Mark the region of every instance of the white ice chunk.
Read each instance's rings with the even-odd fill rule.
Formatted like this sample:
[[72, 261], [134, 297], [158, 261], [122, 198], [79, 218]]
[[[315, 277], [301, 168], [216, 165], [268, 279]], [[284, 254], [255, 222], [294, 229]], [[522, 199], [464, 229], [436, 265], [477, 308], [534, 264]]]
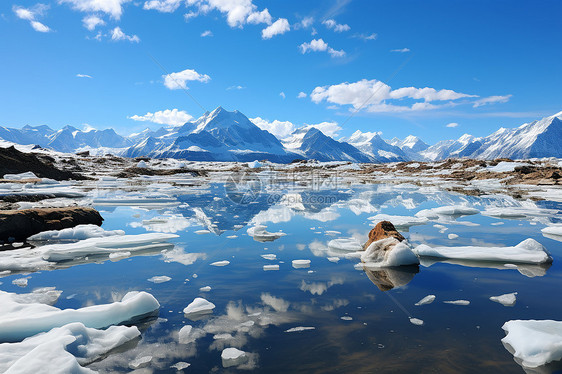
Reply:
[[248, 359], [247, 353], [236, 348], [226, 348], [222, 351], [221, 356], [223, 367], [228, 368], [226, 367], [236, 366], [246, 362]]
[[176, 369], [176, 370], [180, 371], [187, 368], [192, 365], [189, 363], [180, 361], [175, 364], [170, 366], [170, 368]]
[[264, 271], [274, 271], [279, 270], [279, 265], [264, 265], [263, 268]]
[[455, 305], [458, 305], [465, 306], [470, 304], [470, 301], [466, 300], [453, 300], [451, 301], [443, 301], [443, 303]]
[[277, 259], [276, 254], [263, 254], [265, 255], [261, 255], [261, 257], [267, 260], [275, 260]]
[[114, 261], [129, 257], [131, 256], [131, 252], [125, 251], [121, 251], [123, 252], [114, 252], [109, 254], [109, 256], [110, 260], [114, 260]]
[[142, 368], [149, 366], [153, 358], [152, 356], [143, 356], [135, 359], [129, 363], [129, 368], [134, 370]]
[[12, 280], [12, 284], [16, 285], [23, 288], [26, 287], [27, 287], [28, 283], [29, 277], [22, 277], [24, 278], [20, 278]]
[[340, 258], [336, 256], [332, 256], [334, 257], [327, 257], [328, 261], [336, 263], [340, 261]]
[[276, 240], [281, 237], [287, 235], [285, 233], [281, 232], [272, 233], [267, 231], [267, 227], [263, 225], [258, 225], [251, 227], [247, 231], [247, 235], [252, 236], [255, 241], [263, 242], [267, 242]]
[[303, 259], [299, 259], [295, 260], [292, 260], [292, 264], [293, 268], [309, 268], [310, 266], [311, 260]]
[[211, 263], [210, 265], [213, 266], [221, 267], [229, 265], [231, 263], [227, 260], [221, 260], [223, 261], [219, 261]]
[[343, 316], [339, 318], [342, 320], [349, 321], [353, 320], [353, 317], [349, 316]]
[[262, 165], [259, 161], [255, 160], [256, 161], [250, 162], [248, 163], [248, 167], [254, 169], [256, 169], [262, 167]]
[[57, 262], [59, 261], [70, 260], [81, 257], [92, 256], [109, 256], [110, 253], [128, 251], [132, 253], [160, 248], [164, 249], [172, 246], [167, 241], [179, 236], [174, 234], [152, 233], [145, 234], [112, 236], [106, 237], [96, 237], [83, 240], [76, 243], [55, 244], [38, 247], [44, 260]]
[[315, 329], [315, 327], [299, 326], [295, 327], [294, 327], [284, 331], [287, 333], [300, 332], [304, 331], [313, 330]]
[[452, 247], [429, 247], [428, 245], [422, 244], [412, 250], [419, 256], [464, 260], [483, 261], [509, 262], [520, 263], [531, 263], [536, 264], [552, 262], [552, 258], [543, 246], [533, 239], [529, 238], [512, 247], [480, 247], [474, 246]]
[[211, 287], [209, 286], [205, 286], [203, 287], [202, 287], [199, 289], [201, 293], [202, 292], [207, 292], [211, 291]]
[[412, 250], [412, 248], [406, 240], [400, 241], [392, 237], [372, 242], [365, 251], [361, 253], [361, 261], [367, 264], [371, 267], [387, 267], [409, 265], [415, 265], [419, 264], [419, 260]]
[[328, 248], [333, 251], [337, 253], [354, 252], [362, 250], [362, 246], [360, 242], [355, 238], [341, 238], [339, 239], [334, 239], [328, 242]]
[[211, 232], [211, 231], [204, 229], [200, 229], [202, 230], [198, 230], [194, 231], [194, 233], [199, 235], [210, 234]]
[[75, 322], [82, 322], [86, 327], [103, 328], [131, 320], [135, 318], [151, 314], [158, 310], [160, 306], [158, 302], [152, 295], [145, 292], [128, 292], [120, 302], [86, 307], [78, 309], [61, 309], [41, 303], [24, 303], [16, 294], [0, 291], [0, 337], [0, 341], [19, 341], [27, 337]]
[[214, 308], [215, 308], [215, 304], [212, 303], [203, 298], [196, 297], [183, 311], [185, 314], [206, 313], [211, 313]]
[[542, 229], [541, 231], [544, 236], [558, 241], [562, 241], [562, 225], [552, 225], [554, 226], [549, 226]]
[[489, 166], [483, 169], [479, 170], [479, 172], [486, 171], [502, 173], [505, 172], [513, 172], [515, 168], [516, 167], [520, 166], [529, 165], [528, 163], [520, 162], [504, 161], [500, 161], [497, 165], [493, 166]]
[[26, 172], [17, 174], [5, 174], [2, 179], [9, 180], [17, 180], [34, 179], [38, 179], [38, 178], [33, 172], [29, 171], [30, 172]]
[[89, 224], [84, 224], [70, 228], [59, 230], [46, 231], [33, 235], [27, 239], [31, 241], [41, 241], [64, 240], [82, 240], [95, 237], [103, 237], [119, 235], [123, 235], [126, 233], [122, 230], [109, 230], [107, 231], [97, 225]]
[[158, 284], [158, 283], [162, 283], [170, 281], [172, 278], [168, 276], [154, 276], [150, 278], [149, 277], [148, 281]]
[[479, 210], [470, 207], [462, 206], [443, 206], [439, 207], [430, 209], [425, 209], [420, 211], [415, 214], [416, 217], [420, 218], [424, 217], [428, 219], [436, 219], [440, 216], [459, 216], [479, 214]]
[[458, 235], [453, 233], [449, 233], [451, 234], [448, 234], [448, 239], [453, 240], [458, 238], [460, 236]]
[[499, 296], [494, 296], [490, 297], [491, 302], [492, 301], [497, 302], [505, 306], [514, 306], [516, 302], [516, 298], [517, 292], [513, 292], [513, 293], [504, 294]]
[[501, 328], [506, 332], [506, 336], [502, 340], [507, 349], [513, 354], [516, 361], [521, 363], [524, 367], [535, 368], [546, 364], [550, 362], [562, 359], [562, 322], [551, 320], [512, 320], [505, 323]]
[[420, 319], [412, 317], [410, 317], [409, 320], [412, 324], [420, 326], [424, 324], [424, 321]]
[[436, 299], [436, 296], [434, 295], [428, 295], [426, 296], [416, 303], [414, 305], [418, 306], [430, 304]]
[[138, 168], [146, 168], [148, 167], [147, 163], [143, 160], [142, 160], [138, 162], [136, 166]]
[[74, 322], [51, 330], [45, 333], [36, 335], [17, 343], [6, 343], [0, 344], [0, 372], [7, 373], [94, 373], [90, 370], [81, 366], [94, 361], [111, 350], [139, 336], [140, 332], [137, 327], [117, 326], [112, 326], [104, 330], [89, 328], [78, 322]]

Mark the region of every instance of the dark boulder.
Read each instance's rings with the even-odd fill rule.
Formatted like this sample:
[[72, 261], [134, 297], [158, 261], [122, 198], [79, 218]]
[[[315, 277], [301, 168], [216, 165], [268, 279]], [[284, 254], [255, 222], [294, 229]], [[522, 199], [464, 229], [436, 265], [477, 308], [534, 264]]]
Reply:
[[387, 221], [381, 221], [370, 231], [368, 237], [368, 241], [363, 245], [363, 249], [368, 248], [370, 244], [376, 241], [387, 238], [392, 237], [402, 242], [405, 238], [397, 231], [395, 227], [391, 222]]

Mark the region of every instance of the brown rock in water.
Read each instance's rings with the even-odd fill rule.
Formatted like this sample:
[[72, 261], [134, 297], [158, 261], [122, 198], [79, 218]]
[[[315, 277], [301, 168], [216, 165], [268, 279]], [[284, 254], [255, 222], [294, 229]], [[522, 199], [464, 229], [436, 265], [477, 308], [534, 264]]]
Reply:
[[76, 226], [80, 224], [94, 224], [100, 226], [104, 220], [98, 211], [92, 208], [78, 207], [66, 207], [62, 208], [39, 208], [19, 210], [14, 210], [0, 211], [0, 242], [18, 241], [22, 241], [33, 235], [43, 231], [54, 230], [59, 230]]
[[363, 246], [363, 250], [369, 247], [369, 245], [375, 241], [391, 237], [393, 237], [399, 241], [405, 240], [405, 238], [399, 233], [391, 222], [387, 221], [381, 221], [370, 231], [368, 236], [368, 240]]

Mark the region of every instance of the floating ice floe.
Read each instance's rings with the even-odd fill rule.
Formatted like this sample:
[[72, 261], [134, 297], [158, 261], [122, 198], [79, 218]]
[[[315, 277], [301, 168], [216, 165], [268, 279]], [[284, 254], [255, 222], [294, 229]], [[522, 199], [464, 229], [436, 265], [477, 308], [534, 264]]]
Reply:
[[176, 369], [176, 370], [180, 371], [187, 368], [192, 365], [189, 363], [180, 361], [175, 364], [170, 366], [170, 368]]
[[493, 296], [489, 298], [492, 301], [497, 302], [505, 306], [514, 306], [516, 302], [516, 298], [517, 292], [513, 292], [513, 293], [504, 294], [499, 296]]
[[129, 368], [134, 370], [146, 367], [152, 362], [153, 358], [152, 356], [140, 356], [142, 357], [138, 357], [129, 363]]
[[267, 231], [267, 227], [263, 225], [257, 225], [253, 227], [250, 227], [247, 231], [248, 235], [253, 237], [254, 240], [260, 242], [268, 242], [276, 240], [281, 237], [287, 235], [285, 233], [281, 232], [272, 233]]
[[30, 337], [20, 342], [0, 344], [0, 372], [7, 373], [93, 373], [93, 371], [81, 366], [91, 363], [119, 346], [140, 336], [140, 332], [136, 326], [129, 327], [125, 326], [112, 326], [104, 330], [90, 328], [79, 322], [75, 322], [54, 328], [47, 332]]
[[381, 221], [391, 221], [398, 231], [408, 231], [410, 227], [418, 225], [426, 225], [430, 220], [426, 217], [420, 217], [402, 216], [382, 214], [380, 214], [367, 218], [374, 223], [377, 223]]
[[480, 213], [480, 211], [474, 208], [463, 206], [444, 206], [436, 208], [428, 209], [421, 210], [414, 215], [419, 218], [436, 219], [440, 218], [440, 216], [459, 216], [474, 215]]
[[156, 209], [165, 207], [176, 206], [181, 203], [174, 198], [162, 197], [118, 197], [114, 198], [97, 198], [92, 201], [95, 206], [132, 206], [140, 208], [152, 209]]
[[451, 234], [448, 234], [448, 239], [453, 240], [458, 238], [460, 236], [458, 235], [453, 233], [449, 233]]
[[148, 281], [158, 284], [159, 283], [164, 283], [169, 281], [173, 278], [166, 276], [154, 276], [150, 278], [149, 277]]
[[327, 260], [331, 262], [336, 263], [340, 261], [340, 257], [334, 256], [332, 257], [327, 257]]
[[126, 233], [122, 230], [105, 230], [97, 225], [89, 224], [82, 224], [74, 227], [60, 230], [54, 230], [46, 231], [33, 235], [28, 238], [28, 241], [47, 241], [70, 240], [83, 240], [96, 237], [106, 237], [119, 235], [123, 235]]
[[211, 232], [211, 231], [204, 229], [200, 229], [202, 230], [198, 230], [194, 231], [194, 233], [199, 235], [210, 234]]
[[292, 264], [293, 268], [299, 269], [300, 268], [309, 268], [310, 266], [311, 261], [306, 259], [299, 259], [295, 260], [292, 260]]
[[541, 231], [543, 235], [544, 236], [558, 241], [562, 241], [562, 225], [553, 225], [543, 228]]
[[434, 295], [428, 295], [426, 296], [416, 303], [414, 305], [418, 306], [430, 304], [436, 299], [436, 296]]
[[502, 173], [505, 172], [512, 172], [516, 169], [515, 168], [520, 166], [531, 165], [528, 163], [524, 162], [502, 161], [497, 164], [498, 165], [493, 166], [489, 166], [485, 168], [478, 170], [478, 172], [483, 172], [485, 171]]
[[36, 302], [24, 302], [16, 294], [0, 291], [0, 314], [2, 318], [0, 322], [0, 341], [19, 341], [27, 337], [75, 322], [82, 322], [86, 327], [97, 328], [102, 328], [150, 315], [158, 311], [160, 304], [151, 294], [144, 292], [129, 292], [123, 297], [122, 301], [109, 304], [91, 306], [78, 309], [61, 309], [48, 305]]
[[511, 219], [513, 220], [530, 219], [541, 221], [548, 220], [548, 218], [556, 214], [558, 210], [550, 209], [540, 208], [533, 204], [527, 204], [523, 206], [512, 207], [488, 208], [481, 212], [482, 215], [500, 219]]
[[361, 251], [362, 247], [361, 243], [355, 238], [343, 238], [330, 240], [328, 243], [328, 248], [330, 253], [335, 254], [340, 254], [344, 255], [353, 252]]
[[562, 359], [562, 322], [551, 320], [512, 320], [505, 323], [501, 328], [506, 332], [506, 336], [501, 340], [508, 351], [512, 354], [517, 362], [524, 367], [535, 368], [546, 364], [550, 362]]
[[221, 354], [222, 363], [223, 367], [228, 368], [228, 367], [237, 366], [244, 363], [248, 361], [247, 353], [236, 348], [225, 348]]
[[445, 263], [467, 267], [482, 268], [488, 268], [500, 270], [516, 270], [523, 275], [529, 277], [544, 276], [551, 265], [551, 263], [543, 263], [539, 264], [527, 263], [519, 263], [515, 264], [504, 261], [488, 261], [465, 259], [453, 259], [429, 257], [420, 257], [420, 264], [425, 267], [429, 267], [436, 263]]
[[221, 267], [229, 265], [231, 263], [227, 260], [221, 260], [223, 261], [219, 261], [211, 263], [210, 265], [213, 266]]
[[350, 321], [354, 320], [353, 319], [353, 317], [349, 316], [344, 316], [340, 317], [341, 320]]
[[15, 286], [23, 287], [21, 288], [27, 287], [28, 283], [28, 281], [30, 277], [22, 277], [24, 278], [20, 278], [12, 280], [12, 284], [17, 285]]
[[211, 287], [209, 286], [203, 286], [205, 287], [201, 287], [199, 290], [202, 292], [207, 292], [211, 291]]
[[372, 242], [361, 254], [361, 261], [372, 267], [390, 267], [408, 265], [419, 265], [419, 259], [414, 253], [410, 244], [406, 240], [400, 241], [393, 237], [391, 237]]
[[132, 235], [124, 235], [104, 237], [96, 237], [83, 240], [76, 243], [56, 244], [43, 246], [37, 249], [41, 252], [43, 260], [59, 262], [60, 261], [71, 260], [79, 257], [94, 256], [109, 256], [111, 253], [127, 251], [132, 253], [158, 249], [160, 250], [169, 249], [172, 245], [166, 241], [179, 237], [174, 234], [152, 233]]
[[533, 239], [529, 238], [512, 247], [481, 247], [473, 246], [451, 247], [430, 247], [424, 244], [417, 246], [412, 250], [419, 256], [424, 256], [438, 258], [458, 259], [462, 260], [506, 262], [539, 264], [552, 262], [552, 258], [545, 248], [539, 243]]
[[470, 301], [466, 300], [453, 300], [451, 301], [444, 301], [442, 302], [448, 304], [457, 305], [466, 306], [470, 304]]
[[17, 180], [34, 179], [38, 179], [38, 178], [33, 172], [29, 171], [30, 172], [26, 172], [17, 174], [4, 174], [3, 179], [8, 180]]
[[277, 259], [276, 254], [263, 254], [265, 255], [261, 255], [261, 257], [267, 260], [275, 260]]
[[298, 327], [294, 327], [284, 331], [287, 333], [300, 332], [306, 331], [313, 330], [315, 329], [315, 327], [297, 326]]
[[279, 265], [264, 265], [263, 268], [264, 271], [274, 271], [279, 270]]
[[411, 323], [415, 325], [422, 326], [424, 323], [424, 321], [420, 319], [412, 317], [409, 317], [410, 324]]
[[188, 315], [193, 314], [203, 314], [212, 313], [213, 309], [215, 308], [215, 304], [212, 303], [203, 298], [196, 297], [187, 307], [184, 308], [183, 312]]

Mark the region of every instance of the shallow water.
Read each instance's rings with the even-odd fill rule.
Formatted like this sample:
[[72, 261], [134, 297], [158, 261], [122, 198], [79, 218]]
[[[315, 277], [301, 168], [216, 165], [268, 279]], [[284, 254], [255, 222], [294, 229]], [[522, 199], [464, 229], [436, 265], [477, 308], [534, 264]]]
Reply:
[[[537, 207], [552, 209], [547, 216], [514, 220], [498, 219], [477, 214], [411, 227], [404, 235], [413, 244], [444, 245], [514, 246], [526, 238], [534, 238], [549, 250], [555, 260], [549, 268], [535, 266], [519, 271], [501, 264], [425, 262], [418, 268], [393, 269], [371, 273], [355, 267], [359, 260], [341, 257], [338, 262], [328, 261], [327, 244], [331, 239], [355, 237], [363, 244], [373, 223], [367, 218], [379, 213], [412, 216], [420, 210], [447, 205], [468, 205], [482, 211], [488, 208], [516, 206], [520, 203], [506, 196], [474, 197], [408, 185], [348, 185], [335, 187], [288, 189], [284, 187], [256, 189], [252, 195], [238, 194], [229, 181], [181, 189], [173, 194], [179, 203], [159, 209], [142, 209], [129, 206], [98, 206], [105, 220], [103, 227], [108, 230], [123, 229], [128, 235], [150, 231], [173, 232], [181, 236], [173, 241], [174, 249], [115, 261], [77, 265], [64, 269], [32, 273], [25, 290], [11, 283], [22, 275], [4, 276], [0, 289], [11, 292], [28, 292], [37, 287], [53, 286], [64, 292], [56, 305], [60, 308], [74, 308], [119, 300], [129, 290], [143, 290], [152, 293], [161, 304], [159, 318], [142, 324], [142, 339], [125, 346], [88, 367], [101, 372], [129, 372], [128, 363], [142, 356], [153, 356], [153, 361], [142, 372], [177, 372], [169, 367], [180, 361], [191, 363], [185, 372], [266, 372], [270, 373], [315, 372], [321, 373], [380, 372], [510, 373], [523, 371], [499, 340], [506, 335], [500, 327], [507, 321], [514, 319], [560, 319], [562, 304], [559, 288], [562, 280], [562, 242], [543, 237], [540, 230], [548, 222], [559, 222], [562, 215], [561, 204], [545, 201], [537, 203]], [[212, 313], [192, 320], [183, 315], [183, 310], [195, 297], [202, 297], [217, 305]], [[227, 347], [236, 347], [248, 353], [247, 362], [226, 369], [221, 361], [221, 350]], [[288, 234], [270, 242], [255, 241], [245, 230], [257, 223], [266, 225], [269, 232], [283, 232]], [[178, 344], [178, 330], [187, 324], [203, 331], [194, 343]], [[490, 301], [488, 297], [518, 292], [515, 306], [509, 307]], [[291, 263], [295, 259], [311, 260], [310, 268], [294, 268]], [[417, 301], [430, 294], [436, 295], [436, 300], [428, 305], [414, 306]], [[167, 283], [153, 283], [147, 279], [164, 275], [172, 278]], [[442, 303], [459, 299], [471, 301], [467, 306]], [[389, 289], [389, 280], [398, 286], [383, 292], [371, 279], [385, 284], [380, 288]], [[279, 271], [263, 271], [263, 265], [279, 264]], [[315, 327], [299, 332], [285, 332], [293, 327]], [[231, 264], [220, 267], [209, 264], [227, 259]], [[262, 258], [263, 254], [276, 254], [276, 261]], [[422, 326], [411, 323], [409, 317], [423, 320]], [[213, 339], [221, 334], [230, 334], [233, 338]], [[208, 293], [199, 290], [206, 286], [212, 287]], [[448, 228], [444, 233], [434, 223]], [[452, 233], [459, 235], [455, 240], [447, 237]], [[195, 233], [208, 228], [208, 234]]]

